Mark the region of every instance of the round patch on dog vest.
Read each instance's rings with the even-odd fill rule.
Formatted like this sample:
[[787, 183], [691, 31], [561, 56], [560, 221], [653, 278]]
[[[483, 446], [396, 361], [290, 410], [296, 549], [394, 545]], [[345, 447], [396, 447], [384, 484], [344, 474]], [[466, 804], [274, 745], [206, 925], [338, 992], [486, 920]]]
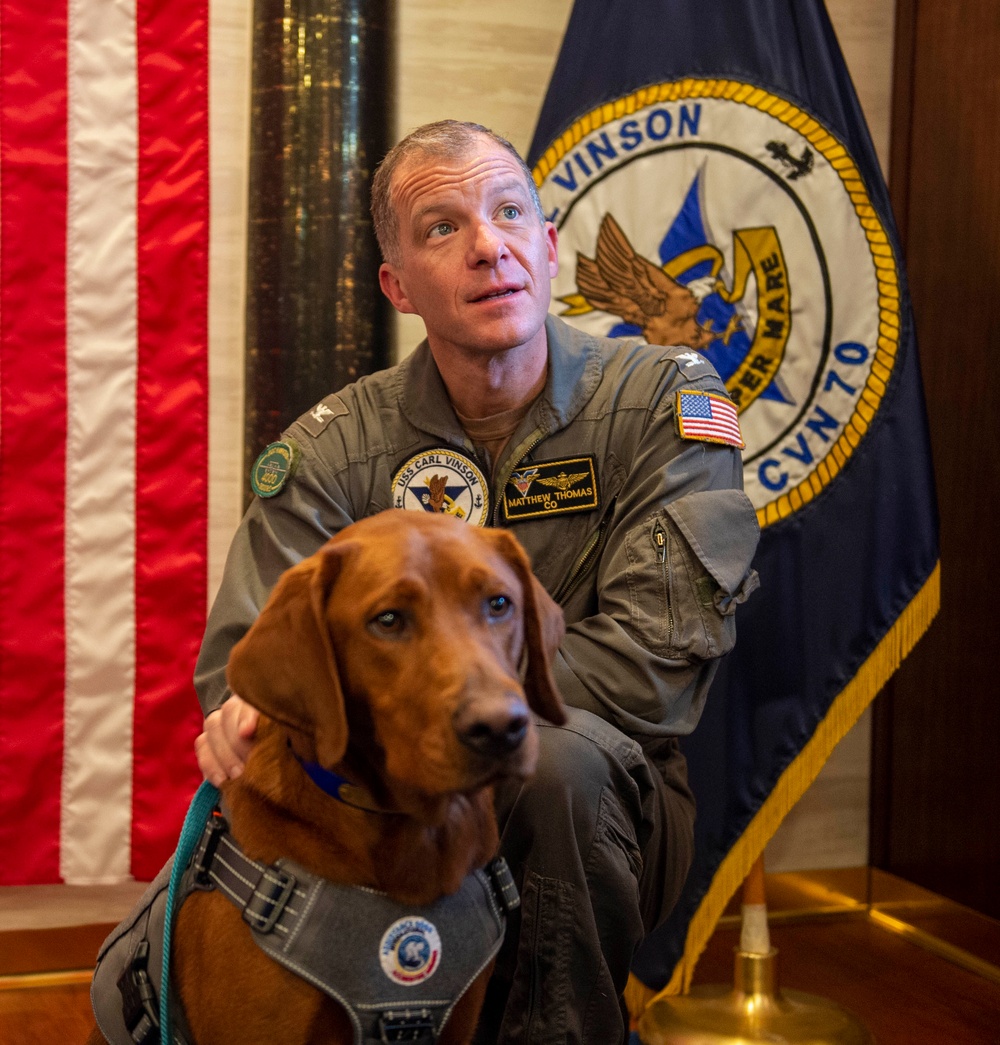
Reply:
[[439, 934], [435, 926], [427, 920], [418, 917], [402, 918], [392, 924], [382, 937], [379, 949], [380, 962], [384, 973], [391, 980], [404, 986], [413, 986], [426, 980], [436, 971], [440, 962], [442, 946]]
[[298, 448], [290, 441], [279, 441], [271, 444], [260, 454], [251, 471], [251, 485], [254, 492], [262, 498], [272, 497], [280, 492], [288, 480], [294, 473], [299, 454]]
[[392, 481], [393, 507], [404, 509], [452, 515], [474, 525], [485, 526], [489, 513], [489, 490], [485, 477], [475, 462], [463, 455], [447, 449], [431, 449], [415, 455], [401, 465]]

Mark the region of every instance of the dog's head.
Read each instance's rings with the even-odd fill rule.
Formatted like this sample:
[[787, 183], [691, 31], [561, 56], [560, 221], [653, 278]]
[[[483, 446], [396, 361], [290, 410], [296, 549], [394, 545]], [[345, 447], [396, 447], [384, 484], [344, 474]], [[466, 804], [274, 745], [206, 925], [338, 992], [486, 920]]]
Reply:
[[406, 808], [409, 793], [428, 798], [472, 790], [502, 776], [530, 774], [537, 756], [537, 736], [529, 709], [557, 724], [565, 721], [564, 710], [550, 668], [565, 628], [561, 611], [533, 576], [525, 551], [508, 531], [477, 528], [442, 515], [391, 510], [352, 525], [282, 576], [255, 624], [233, 650], [227, 670], [230, 688], [269, 717], [289, 727], [320, 764], [374, 772], [397, 806]]

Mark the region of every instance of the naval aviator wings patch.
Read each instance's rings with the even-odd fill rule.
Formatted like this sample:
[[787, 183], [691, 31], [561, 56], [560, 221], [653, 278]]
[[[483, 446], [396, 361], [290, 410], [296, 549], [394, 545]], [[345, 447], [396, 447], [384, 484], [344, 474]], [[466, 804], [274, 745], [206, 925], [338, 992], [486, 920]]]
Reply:
[[581, 457], [534, 463], [514, 471], [505, 486], [502, 501], [505, 519], [509, 521], [538, 518], [583, 511], [591, 511], [600, 506], [594, 455]]

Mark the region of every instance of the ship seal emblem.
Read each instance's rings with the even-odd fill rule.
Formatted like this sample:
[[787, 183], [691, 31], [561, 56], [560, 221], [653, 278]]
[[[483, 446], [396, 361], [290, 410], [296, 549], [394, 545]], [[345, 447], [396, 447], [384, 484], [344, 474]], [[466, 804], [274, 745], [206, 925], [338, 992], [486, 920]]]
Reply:
[[402, 509], [451, 515], [474, 525], [485, 526], [488, 522], [490, 502], [488, 485], [484, 475], [476, 463], [467, 456], [447, 448], [433, 448], [414, 455], [397, 468], [392, 482], [391, 491], [393, 507]]
[[558, 228], [560, 271], [553, 284], [553, 311], [586, 331], [603, 336], [641, 336], [653, 344], [686, 345], [712, 362], [737, 410], [744, 441], [744, 485], [763, 527], [791, 516], [835, 480], [865, 436], [880, 407], [896, 361], [900, 338], [899, 272], [892, 246], [851, 155], [826, 127], [795, 104], [754, 84], [731, 80], [687, 79], [649, 86], [601, 106], [577, 120], [541, 156], [533, 172], [546, 216]]

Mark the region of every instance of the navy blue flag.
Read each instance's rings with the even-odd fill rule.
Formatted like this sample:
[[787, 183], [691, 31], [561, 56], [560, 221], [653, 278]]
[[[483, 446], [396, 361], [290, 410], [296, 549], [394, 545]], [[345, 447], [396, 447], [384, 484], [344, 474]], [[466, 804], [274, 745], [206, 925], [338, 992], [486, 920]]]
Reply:
[[674, 915], [647, 940], [634, 962], [629, 998], [633, 1013], [654, 991], [683, 992], [718, 917], [787, 812], [932, 620], [940, 599], [936, 501], [912, 316], [886, 186], [827, 12], [819, 0], [576, 0], [529, 155], [546, 213], [559, 230], [560, 272], [554, 284], [553, 312], [596, 334], [642, 335], [655, 344], [686, 344], [714, 362], [735, 405], [746, 444], [744, 478], [763, 530], [756, 563], [763, 587], [738, 613], [738, 645], [720, 669], [700, 726], [684, 743], [698, 806], [695, 864]]

